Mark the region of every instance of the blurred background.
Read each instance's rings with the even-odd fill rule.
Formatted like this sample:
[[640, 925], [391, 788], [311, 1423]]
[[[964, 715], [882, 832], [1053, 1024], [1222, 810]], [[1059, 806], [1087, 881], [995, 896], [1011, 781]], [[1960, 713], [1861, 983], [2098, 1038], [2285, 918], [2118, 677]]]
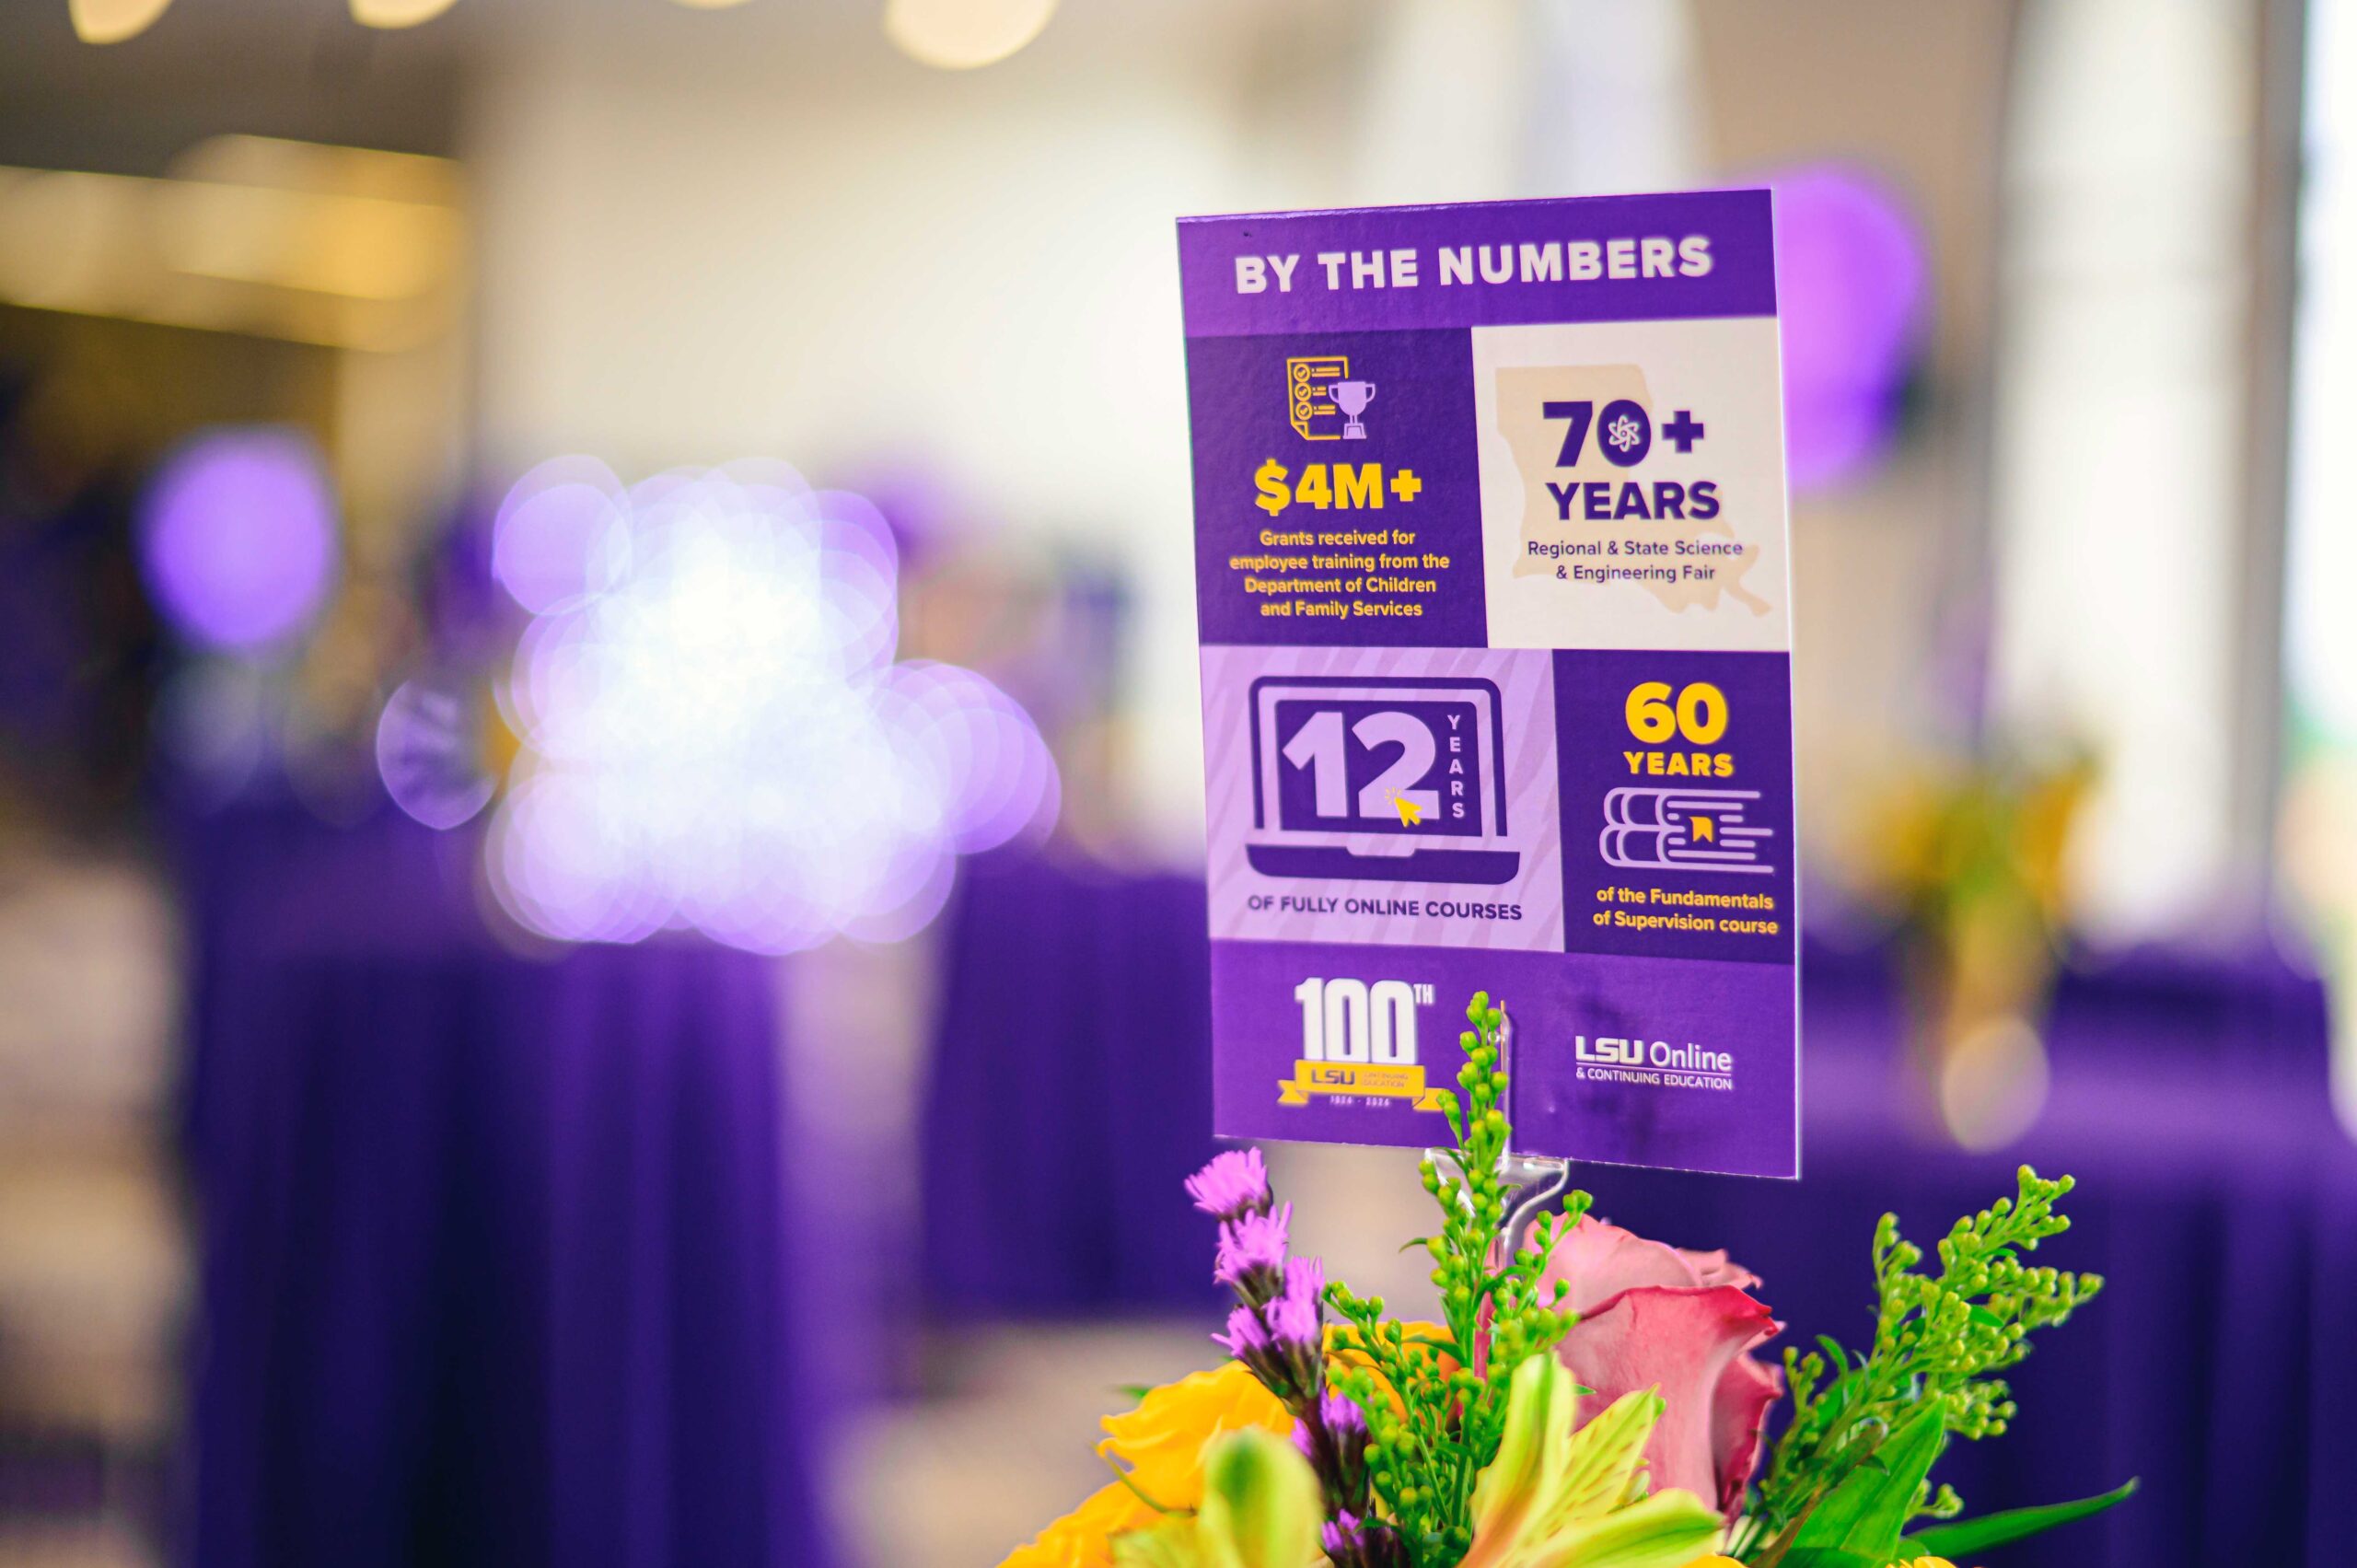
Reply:
[[[1190, 500], [1173, 218], [1181, 214], [1768, 182], [1778, 190], [1796, 582], [1808, 1179], [1795, 1186], [1588, 1169], [1600, 1213], [1674, 1243], [1734, 1249], [1800, 1342], [1870, 1333], [1869, 1225], [1891, 1205], [1918, 1237], [1991, 1200], [2023, 1159], [2082, 1178], [2062, 1262], [2107, 1273], [2111, 1292], [2022, 1368], [2016, 1431], [1951, 1461], [1968, 1500], [2014, 1506], [2144, 1481], [2138, 1502], [2003, 1562], [2340, 1562], [2357, 1376], [2357, 11], [2344, 0], [14, 0], [0, 21], [0, 1562], [32, 1564], [987, 1565], [1103, 1479], [1088, 1446], [1122, 1388], [1211, 1364], [1208, 1234], [1176, 1186], [1211, 1147]], [[1395, 1153], [1284, 1149], [1276, 1164], [1330, 1267], [1412, 1306], [1413, 1166]]]

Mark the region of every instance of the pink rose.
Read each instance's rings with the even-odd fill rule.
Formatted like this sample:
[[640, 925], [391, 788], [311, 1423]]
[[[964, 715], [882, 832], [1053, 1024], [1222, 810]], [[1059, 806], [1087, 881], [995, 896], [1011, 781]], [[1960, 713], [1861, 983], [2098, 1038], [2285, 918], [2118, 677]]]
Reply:
[[1748, 1353], [1782, 1327], [1748, 1291], [1760, 1282], [1721, 1252], [1689, 1252], [1645, 1239], [1620, 1227], [1587, 1217], [1559, 1241], [1545, 1279], [1570, 1283], [1562, 1306], [1581, 1316], [1558, 1353], [1578, 1381], [1596, 1393], [1584, 1407], [1599, 1412], [1627, 1391], [1657, 1387], [1668, 1405], [1645, 1450], [1655, 1489], [1686, 1489], [1734, 1516], [1759, 1458], [1767, 1408], [1783, 1392], [1782, 1372]]

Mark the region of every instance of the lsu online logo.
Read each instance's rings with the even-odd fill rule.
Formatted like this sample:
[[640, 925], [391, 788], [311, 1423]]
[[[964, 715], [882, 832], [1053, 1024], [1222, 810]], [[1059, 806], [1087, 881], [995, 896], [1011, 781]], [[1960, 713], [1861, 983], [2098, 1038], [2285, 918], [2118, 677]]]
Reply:
[[1302, 437], [1308, 440], [1340, 440], [1351, 421], [1330, 393], [1333, 386], [1350, 378], [1349, 359], [1341, 355], [1310, 355], [1288, 358], [1285, 363], [1286, 390], [1289, 422]]
[[1664, 1039], [1648, 1041], [1641, 1037], [1590, 1036], [1575, 1035], [1574, 1059], [1581, 1077], [1647, 1085], [1663, 1087], [1732, 1089], [1736, 1081], [1733, 1053], [1707, 1049], [1692, 1042], [1678, 1046]]

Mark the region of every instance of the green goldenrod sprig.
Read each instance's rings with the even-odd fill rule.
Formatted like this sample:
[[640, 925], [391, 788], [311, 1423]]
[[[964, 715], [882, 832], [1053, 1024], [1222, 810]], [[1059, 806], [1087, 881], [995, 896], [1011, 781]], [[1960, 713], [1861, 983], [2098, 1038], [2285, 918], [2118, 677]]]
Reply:
[[1398, 1526], [1420, 1568], [1456, 1563], [1471, 1544], [1470, 1501], [1474, 1482], [1498, 1452], [1514, 1370], [1532, 1355], [1552, 1353], [1574, 1319], [1557, 1307], [1569, 1287], [1541, 1279], [1558, 1237], [1587, 1210], [1587, 1193], [1570, 1193], [1560, 1214], [1541, 1214], [1533, 1225], [1532, 1245], [1509, 1257], [1497, 1239], [1508, 1208], [1508, 1190], [1499, 1173], [1511, 1139], [1502, 1062], [1504, 1013], [1483, 993], [1473, 997], [1461, 1041], [1467, 1060], [1457, 1079], [1464, 1098], [1444, 1092], [1440, 1100], [1456, 1143], [1445, 1161], [1427, 1156], [1421, 1169], [1423, 1184], [1441, 1207], [1441, 1231], [1424, 1240], [1447, 1337], [1437, 1338], [1387, 1318], [1381, 1297], [1363, 1298], [1337, 1282], [1327, 1294], [1342, 1322], [1332, 1346], [1342, 1359], [1333, 1381], [1368, 1414], [1370, 1487], [1385, 1516]]
[[[2026, 1165], [2019, 1169], [2017, 1195], [1958, 1221], [1937, 1247], [1938, 1275], [1915, 1272], [1924, 1254], [1899, 1236], [1896, 1215], [1883, 1214], [1872, 1243], [1879, 1301], [1873, 1347], [1855, 1357], [1827, 1337], [1821, 1353], [1785, 1352], [1794, 1412], [1754, 1497], [1740, 1555], [1747, 1561], [1771, 1561], [1815, 1507], [1909, 1418], [1937, 1408], [1945, 1433], [1972, 1440], [2003, 1433], [2014, 1411], [2006, 1383], [1993, 1375], [2018, 1363], [2029, 1352], [2028, 1333], [2063, 1321], [2102, 1288], [2099, 1276], [2026, 1265], [2020, 1257], [2070, 1226], [2054, 1204], [2073, 1189], [2073, 1179], [2044, 1179]], [[1910, 1515], [1950, 1518], [1962, 1505], [1953, 1488], [1919, 1484]]]

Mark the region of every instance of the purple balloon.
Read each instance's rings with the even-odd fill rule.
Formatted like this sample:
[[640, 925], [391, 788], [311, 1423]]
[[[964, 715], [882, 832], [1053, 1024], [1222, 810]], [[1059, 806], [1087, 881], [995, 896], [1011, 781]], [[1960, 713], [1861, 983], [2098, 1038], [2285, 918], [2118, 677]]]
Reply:
[[139, 541], [142, 575], [160, 615], [186, 640], [207, 648], [245, 652], [268, 646], [302, 631], [320, 609], [336, 573], [338, 552], [334, 500], [319, 451], [308, 436], [289, 427], [224, 428], [191, 437], [164, 460], [143, 499]]
[[1771, 178], [1775, 193], [1778, 304], [1782, 322], [1788, 456], [1794, 487], [1815, 488], [1852, 477], [1881, 459], [1896, 432], [1899, 394], [1920, 342], [1928, 268], [1922, 237], [1901, 202], [1880, 181], [1847, 167], [1825, 164]]

